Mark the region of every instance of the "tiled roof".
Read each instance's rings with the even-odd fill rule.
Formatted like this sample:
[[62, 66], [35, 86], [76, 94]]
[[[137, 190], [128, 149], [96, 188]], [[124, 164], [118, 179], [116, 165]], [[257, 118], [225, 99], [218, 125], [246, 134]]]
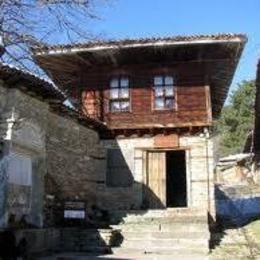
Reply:
[[[60, 90], [58, 90], [52, 82], [46, 79], [40, 77], [32, 73], [8, 64], [0, 63], [0, 79], [7, 83], [8, 87], [14, 87], [19, 89], [24, 92], [37, 98], [41, 98], [50, 104], [50, 109], [55, 113], [61, 116], [73, 119], [80, 124], [88, 127], [98, 129], [105, 128], [104, 124], [93, 119], [89, 118], [78, 111], [63, 104], [66, 97]], [[15, 84], [20, 83], [22, 84]]]
[[41, 54], [42, 52], [57, 51], [72, 49], [76, 48], [79, 49], [83, 48], [104, 47], [125, 47], [123, 46], [131, 47], [131, 45], [141, 44], [145, 45], [146, 44], [171, 44], [169, 43], [176, 44], [182, 44], [195, 42], [212, 41], [227, 41], [236, 39], [246, 43], [247, 37], [243, 34], [235, 34], [227, 33], [225, 34], [220, 34], [196, 35], [184, 36], [162, 37], [143, 38], [135, 39], [127, 39], [115, 40], [93, 41], [82, 43], [71, 44], [57, 45], [46, 45], [35, 47], [34, 50], [35, 54]]
[[10, 82], [10, 86], [15, 84], [14, 83], [18, 81], [22, 82], [26, 82], [26, 84], [23, 84], [23, 91], [28, 91], [37, 95], [44, 97], [42, 98], [59, 100], [62, 102], [66, 99], [65, 95], [58, 89], [55, 86], [52, 82], [48, 80], [38, 76], [35, 74], [28, 71], [23, 70], [15, 66], [9, 64], [1, 63], [0, 64], [0, 78], [8, 82]]

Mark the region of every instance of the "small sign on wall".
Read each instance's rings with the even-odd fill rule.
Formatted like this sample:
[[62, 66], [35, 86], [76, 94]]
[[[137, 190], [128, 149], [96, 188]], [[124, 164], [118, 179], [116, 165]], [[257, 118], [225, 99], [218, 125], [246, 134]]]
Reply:
[[67, 219], [85, 219], [85, 211], [83, 210], [64, 210], [64, 218]]
[[64, 218], [67, 219], [85, 219], [86, 215], [85, 208], [85, 202], [79, 201], [66, 201], [64, 204]]
[[179, 145], [179, 136], [176, 134], [171, 134], [167, 135], [159, 134], [161, 135], [156, 135], [154, 138], [154, 147], [165, 148], [174, 147], [178, 147]]

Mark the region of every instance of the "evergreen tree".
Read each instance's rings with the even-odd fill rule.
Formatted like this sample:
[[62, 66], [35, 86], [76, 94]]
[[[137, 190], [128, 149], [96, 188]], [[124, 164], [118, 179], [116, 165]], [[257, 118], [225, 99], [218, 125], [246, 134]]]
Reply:
[[250, 132], [253, 128], [254, 122], [254, 113], [255, 91], [255, 81], [243, 81], [242, 83], [238, 84], [238, 88], [232, 93], [230, 97], [229, 104], [223, 108], [220, 118], [217, 123], [217, 131], [220, 137], [219, 150], [220, 156], [224, 156], [228, 155], [242, 152]]

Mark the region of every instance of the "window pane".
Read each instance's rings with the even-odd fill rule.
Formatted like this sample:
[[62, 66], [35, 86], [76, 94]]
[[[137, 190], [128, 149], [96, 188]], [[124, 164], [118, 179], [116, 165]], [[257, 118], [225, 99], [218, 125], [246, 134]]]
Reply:
[[158, 97], [163, 96], [163, 88], [161, 87], [155, 87], [155, 96]]
[[129, 102], [127, 101], [121, 101], [121, 111], [129, 111]]
[[174, 94], [173, 90], [173, 86], [166, 86], [165, 89], [165, 96], [173, 96]]
[[120, 94], [120, 98], [128, 98], [129, 96], [129, 89], [127, 88], [123, 88], [122, 90], [121, 88]]
[[110, 86], [111, 88], [115, 88], [119, 87], [119, 80], [117, 78], [113, 78], [110, 82]]
[[111, 89], [110, 92], [110, 97], [113, 99], [119, 98], [119, 89], [117, 88], [113, 88], [115, 89]]
[[121, 78], [121, 82], [120, 83], [121, 87], [127, 88], [129, 86], [129, 82], [128, 78]]
[[163, 85], [163, 77], [161, 76], [158, 76], [154, 77], [154, 85]]
[[155, 108], [159, 109], [164, 108], [164, 99], [162, 98], [156, 98], [155, 101]]
[[113, 112], [120, 111], [120, 102], [118, 101], [111, 101], [110, 105], [111, 107], [111, 111]]
[[165, 79], [165, 85], [173, 85], [173, 77], [169, 76], [166, 76]]
[[173, 107], [174, 102], [173, 98], [167, 98], [165, 101], [165, 107], [169, 109], [172, 109]]

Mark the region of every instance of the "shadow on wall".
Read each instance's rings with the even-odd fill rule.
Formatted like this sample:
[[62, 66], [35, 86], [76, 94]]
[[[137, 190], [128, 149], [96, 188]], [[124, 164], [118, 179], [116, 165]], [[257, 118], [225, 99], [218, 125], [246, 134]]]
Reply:
[[244, 185], [236, 186], [229, 186], [225, 187], [224, 185], [216, 185], [215, 188], [216, 208], [217, 216], [217, 222], [222, 225], [226, 227], [240, 227], [244, 225], [257, 218], [260, 218], [260, 188], [258, 193], [252, 192], [252, 187]]
[[[106, 254], [111, 253], [111, 246], [118, 246], [123, 242], [123, 238], [118, 231], [112, 229], [110, 225], [121, 223], [131, 210], [141, 210], [139, 214], [145, 214], [146, 210], [150, 207], [150, 201], [158, 208], [165, 208], [165, 206], [153, 191], [148, 187], [135, 181], [132, 170], [130, 168], [125, 157], [118, 145], [112, 149], [108, 149], [106, 156], [107, 163], [106, 164], [105, 181], [101, 183], [100, 181], [88, 183], [85, 178], [86, 186], [92, 186], [89, 192], [93, 191], [102, 196], [92, 199], [96, 194], [83, 195], [79, 195], [83, 193], [79, 189], [75, 190], [75, 194], [69, 195], [65, 193], [63, 186], [59, 185], [60, 181], [53, 175], [47, 174], [45, 177], [45, 207], [44, 211], [46, 228], [59, 228], [60, 232], [58, 251], [79, 252], [94, 254]], [[86, 216], [84, 219], [64, 218], [64, 205], [66, 201], [77, 202], [84, 202], [86, 206]], [[137, 190], [145, 195], [142, 201], [135, 202], [133, 199], [137, 195], [133, 193]], [[116, 207], [111, 204], [121, 205], [119, 207], [120, 213], [115, 216], [108, 206], [111, 205], [111, 209]], [[69, 174], [64, 172], [66, 176], [67, 185], [72, 181]], [[106, 199], [108, 207], [102, 207], [103, 199]], [[105, 195], [101, 194], [104, 189]], [[129, 155], [135, 157], [132, 153]]]
[[[244, 227], [248, 224], [256, 220], [260, 219], [260, 193], [254, 192], [250, 185], [239, 185], [235, 186], [215, 185], [216, 212], [217, 216], [217, 225], [211, 234], [210, 248], [215, 249], [221, 242], [227, 234], [229, 229], [240, 229], [239, 233], [241, 237], [240, 239], [244, 239], [243, 246], [247, 246], [252, 252], [260, 252], [258, 246], [254, 247], [256, 245]], [[234, 237], [234, 241], [233, 243], [237, 244], [238, 243], [243, 243], [236, 240], [239, 238]], [[214, 236], [215, 233], [218, 236]], [[254, 257], [251, 259], [255, 259]]]

